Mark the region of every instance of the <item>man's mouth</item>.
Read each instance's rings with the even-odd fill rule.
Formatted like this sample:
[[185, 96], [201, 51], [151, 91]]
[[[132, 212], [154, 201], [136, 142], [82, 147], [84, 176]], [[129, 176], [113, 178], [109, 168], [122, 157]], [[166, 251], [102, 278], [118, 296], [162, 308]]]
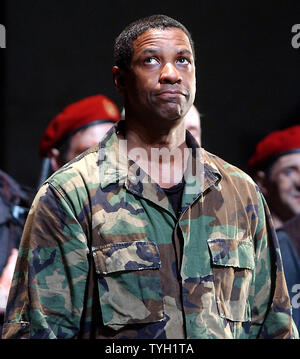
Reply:
[[157, 95], [163, 94], [166, 93], [171, 94], [175, 94], [186, 95], [187, 93], [187, 91], [181, 88], [177, 87], [167, 87], [163, 88], [161, 90], [157, 91]]
[[156, 93], [156, 96], [162, 99], [164, 99], [168, 101], [175, 101], [181, 98], [181, 97], [185, 97], [187, 96], [187, 92], [183, 90], [177, 89], [165, 89]]

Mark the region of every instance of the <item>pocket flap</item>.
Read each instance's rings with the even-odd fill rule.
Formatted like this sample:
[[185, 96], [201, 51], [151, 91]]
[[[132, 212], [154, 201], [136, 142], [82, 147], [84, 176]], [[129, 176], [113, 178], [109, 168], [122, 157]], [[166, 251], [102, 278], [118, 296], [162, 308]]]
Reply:
[[101, 275], [122, 271], [133, 271], [147, 269], [157, 269], [161, 267], [160, 257], [157, 245], [153, 242], [137, 241], [129, 242], [114, 243], [100, 247], [94, 248], [92, 250], [97, 274], [103, 274]]
[[215, 238], [207, 240], [213, 264], [219, 266], [228, 266], [242, 268], [247, 268], [253, 270], [255, 266], [254, 257], [254, 249], [252, 241], [248, 239], [241, 240], [228, 238]]

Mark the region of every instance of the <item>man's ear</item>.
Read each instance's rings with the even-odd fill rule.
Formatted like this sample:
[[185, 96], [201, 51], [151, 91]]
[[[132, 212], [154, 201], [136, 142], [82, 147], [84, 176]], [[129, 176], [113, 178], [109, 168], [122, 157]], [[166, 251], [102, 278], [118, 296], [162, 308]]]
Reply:
[[57, 171], [61, 166], [62, 168], [62, 163], [60, 157], [60, 151], [58, 149], [54, 148], [53, 148], [48, 152], [48, 156], [50, 159], [50, 163], [53, 171]]
[[260, 189], [264, 196], [266, 196], [268, 193], [269, 184], [265, 172], [260, 170], [261, 171], [257, 171], [253, 177], [254, 180], [258, 185]]
[[118, 92], [121, 94], [124, 92], [125, 84], [125, 75], [124, 70], [120, 69], [118, 66], [114, 66], [112, 71], [114, 84]]

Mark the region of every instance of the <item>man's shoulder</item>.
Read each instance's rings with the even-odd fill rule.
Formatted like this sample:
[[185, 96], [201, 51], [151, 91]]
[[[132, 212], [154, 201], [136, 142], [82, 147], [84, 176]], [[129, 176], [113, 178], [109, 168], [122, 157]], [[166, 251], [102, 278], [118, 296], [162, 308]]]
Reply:
[[47, 179], [46, 183], [51, 185], [57, 189], [62, 189], [66, 192], [70, 191], [76, 188], [78, 189], [81, 187], [88, 187], [91, 185], [99, 182], [99, 146], [97, 145], [90, 148], [66, 164], [57, 171], [52, 174], [52, 176]]
[[98, 187], [101, 181], [104, 181], [103, 168], [107, 169], [112, 163], [115, 167], [114, 161], [111, 161], [111, 154], [115, 153], [118, 146], [118, 141], [115, 132], [114, 125], [113, 128], [107, 132], [97, 145], [93, 146], [66, 164], [52, 175], [46, 182], [57, 188], [63, 188], [64, 191], [72, 191], [74, 188], [79, 189], [82, 187], [88, 190], [91, 187]]
[[220, 157], [204, 149], [204, 160], [206, 164], [215, 169], [221, 174], [223, 180], [228, 180], [233, 181], [236, 183], [246, 184], [253, 187], [258, 188], [256, 184], [252, 178], [248, 174], [238, 167], [226, 161]]

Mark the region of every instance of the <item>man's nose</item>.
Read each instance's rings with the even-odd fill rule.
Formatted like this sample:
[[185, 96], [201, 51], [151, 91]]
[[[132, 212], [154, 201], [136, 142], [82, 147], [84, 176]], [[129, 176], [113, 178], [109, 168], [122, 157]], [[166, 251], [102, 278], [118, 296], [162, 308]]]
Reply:
[[298, 191], [300, 191], [300, 178], [298, 177], [295, 181], [294, 179], [294, 184]]
[[295, 176], [294, 175], [293, 182], [295, 187], [299, 192], [300, 190], [300, 174], [299, 170]]
[[167, 83], [171, 84], [180, 83], [182, 80], [180, 73], [174, 64], [167, 62], [163, 67], [161, 72], [160, 79], [160, 83]]

